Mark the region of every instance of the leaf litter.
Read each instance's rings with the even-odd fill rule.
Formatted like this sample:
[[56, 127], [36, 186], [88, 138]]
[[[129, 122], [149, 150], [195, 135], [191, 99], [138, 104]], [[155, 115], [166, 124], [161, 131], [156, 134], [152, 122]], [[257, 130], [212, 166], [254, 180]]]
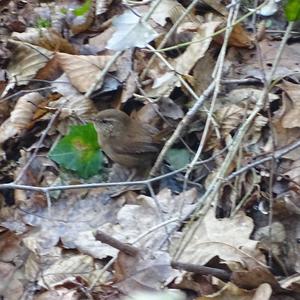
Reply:
[[[300, 58], [297, 23], [292, 29], [278, 65], [273, 69], [287, 28], [282, 4], [277, 1], [259, 2], [255, 24], [252, 16], [255, 9], [250, 1], [242, 1], [237, 16], [244, 17], [233, 25], [231, 33], [226, 28], [238, 6], [228, 1], [182, 1], [168, 0], [148, 2], [76, 1], [8, 1], [0, 3], [0, 12], [3, 17], [0, 52], [1, 59], [0, 140], [0, 259], [0, 296], [5, 299], [128, 299], [216, 299], [297, 299], [300, 290], [299, 223], [299, 100], [299, 64]], [[104, 157], [101, 162], [84, 157], [88, 162], [78, 171], [74, 157], [80, 157], [80, 151], [92, 144], [93, 158], [99, 151], [97, 138], [83, 131], [73, 138], [76, 147], [58, 148], [71, 128], [84, 128], [99, 111], [109, 108], [120, 109], [142, 122], [160, 129], [163, 143], [169, 147], [159, 171], [162, 176], [149, 179], [135, 177], [132, 184], [120, 184], [129, 178], [130, 171]], [[296, 10], [290, 13], [290, 6], [298, 4], [291, 0], [284, 10], [289, 20], [297, 19]], [[254, 26], [261, 32], [257, 37], [248, 29]], [[59, 153], [60, 159], [55, 159], [52, 153]], [[209, 90], [213, 81], [215, 93]], [[226, 52], [220, 48], [227, 43]], [[85, 173], [87, 167], [94, 171]], [[251, 119], [250, 127], [245, 125]]]

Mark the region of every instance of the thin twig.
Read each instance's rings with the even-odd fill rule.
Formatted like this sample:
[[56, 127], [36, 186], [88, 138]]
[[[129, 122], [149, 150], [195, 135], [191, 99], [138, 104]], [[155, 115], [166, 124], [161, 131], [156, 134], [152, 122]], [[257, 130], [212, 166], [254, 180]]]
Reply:
[[102, 81], [109, 70], [123, 52], [124, 51], [117, 51], [111, 58], [107, 63], [102, 71], [98, 74], [94, 83], [93, 83], [85, 94], [85, 98], [89, 98], [91, 94], [92, 94], [99, 84]]
[[247, 165], [232, 173], [223, 180], [229, 181], [236, 177], [237, 176], [248, 171], [249, 170], [257, 166], [265, 163], [272, 160], [273, 158], [278, 159], [285, 155], [286, 154], [300, 147], [300, 140], [297, 140], [297, 141], [293, 143], [275, 151], [273, 155], [273, 153], [270, 153], [270, 155], [261, 159], [248, 164], [249, 165]]
[[[183, 43], [178, 44], [174, 46], [169, 47], [157, 50], [155, 51], [159, 52], [163, 52], [173, 50], [191, 45], [191, 44], [200, 43], [206, 40], [207, 39], [214, 37], [221, 34], [227, 30], [227, 27], [225, 27], [221, 29], [208, 36], [203, 38], [196, 41], [191, 41]], [[235, 21], [232, 25], [233, 26], [234, 26], [240, 23], [247, 18], [253, 14], [254, 14], [254, 11], [251, 11]], [[267, 1], [264, 1], [261, 5], [257, 7], [257, 10], [264, 6], [265, 5]]]
[[61, 112], [62, 106], [53, 114], [53, 115], [48, 124], [46, 128], [43, 132], [39, 140], [33, 153], [30, 158], [20, 172], [14, 182], [14, 183], [18, 183], [22, 178], [29, 167], [35, 158], [47, 135], [52, 126]]
[[223, 67], [224, 65], [226, 52], [229, 39], [232, 29], [231, 25], [234, 21], [238, 11], [239, 5], [231, 7], [227, 20], [227, 29], [225, 33], [224, 41], [219, 55], [218, 62], [213, 73], [216, 73], [215, 84], [214, 90], [211, 102], [210, 110], [207, 118], [203, 132], [200, 143], [195, 156], [189, 166], [186, 173], [184, 182], [183, 189], [186, 190], [189, 177], [193, 169], [201, 154], [205, 144], [209, 130], [212, 118], [211, 117], [214, 111], [214, 109], [219, 92], [220, 88], [220, 83], [223, 71]]
[[[170, 38], [175, 32], [178, 27], [181, 23], [192, 10], [194, 6], [198, 3], [199, 0], [193, 0], [185, 10], [183, 14], [179, 17], [160, 43], [156, 50], [158, 50], [162, 49]], [[141, 80], [143, 80], [147, 74], [147, 73], [149, 69], [152, 65], [154, 61], [156, 56], [154, 54], [150, 59], [145, 69], [142, 73], [141, 76]]]
[[178, 125], [176, 129], [172, 135], [165, 144], [156, 161], [150, 173], [151, 176], [154, 176], [157, 172], [167, 152], [172, 146], [180, 136], [185, 128], [189, 125], [193, 118], [195, 116], [199, 109], [203, 104], [205, 100], [209, 97], [213, 90], [215, 85], [215, 81], [213, 81], [197, 100], [193, 106], [187, 113]]

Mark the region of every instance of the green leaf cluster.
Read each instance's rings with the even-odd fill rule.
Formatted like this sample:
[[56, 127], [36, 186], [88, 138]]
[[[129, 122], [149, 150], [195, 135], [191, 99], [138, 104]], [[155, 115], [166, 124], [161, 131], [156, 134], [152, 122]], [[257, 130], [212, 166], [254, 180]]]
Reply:
[[49, 154], [49, 157], [60, 165], [60, 166], [73, 171], [83, 178], [88, 178], [92, 176], [97, 174], [101, 170], [103, 163], [103, 155], [98, 144], [97, 133], [92, 123], [88, 123], [90, 124], [82, 125], [72, 126], [69, 134], [62, 138]]
[[40, 29], [45, 28], [50, 28], [51, 26], [51, 21], [47, 19], [43, 18], [39, 18], [41, 17], [37, 18], [36, 23], [36, 27]]
[[89, 12], [90, 8], [91, 8], [92, 0], [86, 0], [84, 3], [84, 4], [79, 7], [75, 9], [74, 8], [73, 14], [76, 16], [82, 16]]
[[287, 20], [291, 22], [291, 21], [295, 21], [300, 20], [300, 0], [287, 0], [284, 6], [284, 9]]

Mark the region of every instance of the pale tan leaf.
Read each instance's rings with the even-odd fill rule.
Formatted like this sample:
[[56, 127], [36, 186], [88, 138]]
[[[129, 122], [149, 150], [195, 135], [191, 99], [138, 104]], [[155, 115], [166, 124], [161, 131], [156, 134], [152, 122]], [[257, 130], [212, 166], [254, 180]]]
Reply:
[[106, 12], [113, 1], [111, 0], [96, 0], [96, 9], [95, 13], [97, 17], [98, 16]]
[[300, 91], [299, 84], [296, 84], [285, 81], [283, 81], [279, 86], [284, 90], [287, 95], [288, 96], [283, 98], [283, 101], [287, 102], [291, 102], [289, 103], [285, 103], [284, 108], [285, 106], [285, 111], [282, 118], [282, 126], [285, 128], [289, 128], [300, 127], [300, 122], [299, 118], [300, 110]]
[[171, 12], [174, 7], [178, 5], [178, 2], [174, 0], [161, 0], [151, 16], [151, 18], [159, 24], [159, 25], [164, 26], [166, 23], [166, 19], [171, 17], [170, 16]]
[[[57, 101], [56, 101], [49, 103], [49, 107], [58, 109], [61, 108], [60, 120], [64, 120], [73, 115], [83, 118], [91, 116], [90, 115], [90, 114], [97, 111], [92, 100], [88, 98], [84, 97], [84, 95], [78, 94], [74, 94], [67, 97], [62, 97]], [[44, 117], [47, 119], [51, 118], [51, 117], [50, 113]]]
[[[105, 66], [108, 61], [110, 60], [111, 56], [107, 55], [99, 56], [95, 56], [87, 55], [89, 56], [79, 55], [71, 55], [63, 53], [57, 53], [56, 56], [62, 69], [65, 71], [71, 82], [80, 92], [86, 92], [95, 81], [97, 76]], [[117, 69], [111, 66], [110, 71], [114, 71]], [[102, 84], [101, 82], [98, 87], [99, 88]]]
[[[221, 23], [217, 21], [208, 22], [200, 25], [198, 30], [195, 34], [192, 40], [193, 43], [189, 45], [183, 54], [173, 60], [172, 64], [177, 72], [181, 74], [188, 74], [198, 60], [203, 57], [209, 47], [212, 40], [211, 36], [214, 32], [217, 26]], [[200, 42], [195, 42], [200, 40], [204, 40]]]
[[14, 39], [25, 42], [39, 46], [44, 48], [50, 51], [58, 51], [67, 53], [75, 55], [76, 51], [74, 47], [69, 41], [62, 37], [62, 36], [52, 29], [40, 28], [27, 28], [25, 32], [20, 33], [14, 32], [12, 36]]
[[[230, 282], [227, 283], [227, 284], [222, 287], [219, 291], [213, 294], [208, 295], [197, 298], [197, 300], [266, 300], [270, 299], [271, 293], [272, 295], [272, 290], [270, 286], [266, 283], [265, 283], [260, 286], [255, 290], [251, 290], [251, 291], [237, 287], [237, 286]], [[264, 296], [265, 298], [262, 297]]]
[[26, 129], [32, 119], [33, 115], [37, 108], [37, 105], [44, 99], [38, 92], [34, 92], [29, 94], [22, 96], [18, 101], [15, 107], [10, 116], [6, 121], [1, 124], [0, 129], [0, 144], [1, 144], [8, 139], [20, 133]]
[[216, 113], [216, 119], [222, 131], [225, 136], [229, 134], [232, 130], [237, 128], [242, 121], [243, 118], [245, 113], [246, 113], [246, 109], [238, 106], [236, 105], [223, 105]]
[[299, 294], [300, 290], [300, 277], [299, 273], [297, 274], [295, 274], [284, 279], [283, 279], [279, 282], [281, 287], [285, 289], [294, 290], [298, 292]]
[[93, 261], [92, 257], [85, 255], [75, 255], [68, 257], [62, 258], [53, 264], [43, 272], [41, 277], [38, 282], [39, 285], [45, 288], [52, 287], [63, 284], [68, 281], [74, 280], [76, 276], [86, 273], [92, 272], [94, 268]]
[[117, 262], [115, 263], [119, 265], [116, 269], [120, 271], [117, 275], [119, 279], [116, 285], [123, 293], [127, 294], [131, 291], [136, 290], [158, 290], [166, 284], [167, 280], [171, 278], [171, 280], [180, 273], [178, 271], [171, 268], [171, 258], [169, 254], [163, 251], [155, 251], [145, 251], [142, 256], [129, 257], [129, 256], [123, 253], [119, 253]]
[[12, 264], [1, 262], [0, 263], [0, 294], [3, 298], [4, 299], [15, 300], [19, 300], [21, 297], [23, 293], [23, 285], [19, 280], [16, 275], [17, 268]]
[[10, 40], [9, 43], [13, 53], [12, 58], [8, 67], [8, 71], [10, 78], [17, 81], [15, 85], [23, 85], [28, 83], [30, 79], [34, 78], [34, 77], [39, 70], [44, 67], [53, 56], [53, 52], [41, 47], [32, 45], [27, 43]]
[[162, 292], [151, 292], [143, 291], [130, 293], [127, 297], [122, 300], [186, 300], [185, 294], [179, 290], [178, 289], [174, 289], [172, 290], [165, 290]]
[[[251, 240], [249, 238], [254, 226], [252, 219], [248, 217], [243, 213], [239, 213], [230, 219], [216, 219], [214, 215], [214, 209], [211, 209], [204, 218], [202, 224], [198, 228], [193, 237], [193, 240], [186, 246], [180, 259], [182, 262], [204, 265], [211, 259], [216, 256], [223, 260], [235, 261], [243, 263], [250, 258], [245, 254], [247, 253], [251, 255], [260, 256], [260, 252], [256, 249], [257, 241]], [[253, 260], [255, 262], [254, 257]]]
[[80, 299], [80, 295], [77, 292], [77, 291], [69, 289], [62, 287], [61, 287], [54, 290], [50, 290], [37, 295], [34, 299], [35, 300], [55, 300], [59, 299], [60, 300], [78, 300]]
[[[261, 97], [262, 91], [258, 89], [248, 87], [250, 88], [238, 88], [234, 89], [228, 93], [225, 97], [226, 101], [230, 101], [231, 103], [238, 104], [242, 102], [254, 104], [256, 104], [260, 97]], [[268, 93], [268, 98], [270, 102], [277, 100], [279, 100], [280, 97], [277, 95], [272, 93]]]
[[11, 113], [11, 114], [10, 118], [12, 123], [17, 129], [21, 130], [26, 128], [31, 120], [34, 112], [37, 108], [38, 104], [44, 99], [38, 92], [34, 92], [23, 96], [19, 99], [14, 109]]

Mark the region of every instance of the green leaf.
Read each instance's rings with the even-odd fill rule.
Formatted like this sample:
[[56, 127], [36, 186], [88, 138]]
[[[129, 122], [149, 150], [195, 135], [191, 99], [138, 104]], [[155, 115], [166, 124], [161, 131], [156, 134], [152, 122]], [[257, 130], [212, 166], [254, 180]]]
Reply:
[[47, 19], [43, 18], [39, 18], [41, 17], [37, 18], [36, 23], [36, 27], [41, 29], [44, 28], [50, 28], [51, 26], [51, 21]]
[[86, 0], [84, 3], [84, 4], [79, 7], [75, 9], [74, 8], [73, 14], [76, 16], [82, 16], [89, 12], [90, 8], [91, 8], [92, 0]]
[[100, 150], [97, 137], [97, 133], [92, 123], [84, 125], [72, 126], [69, 134], [62, 138], [55, 147], [49, 154], [49, 157], [56, 162], [61, 166], [69, 170], [73, 171], [83, 178], [87, 178], [97, 174], [102, 167], [103, 163], [103, 155]]
[[190, 162], [191, 158], [191, 154], [185, 149], [171, 149], [167, 152], [166, 159], [171, 166], [176, 170], [184, 167]]
[[295, 21], [300, 20], [300, 1], [298, 0], [287, 0], [285, 6], [284, 4], [284, 9], [286, 17], [288, 21]]

